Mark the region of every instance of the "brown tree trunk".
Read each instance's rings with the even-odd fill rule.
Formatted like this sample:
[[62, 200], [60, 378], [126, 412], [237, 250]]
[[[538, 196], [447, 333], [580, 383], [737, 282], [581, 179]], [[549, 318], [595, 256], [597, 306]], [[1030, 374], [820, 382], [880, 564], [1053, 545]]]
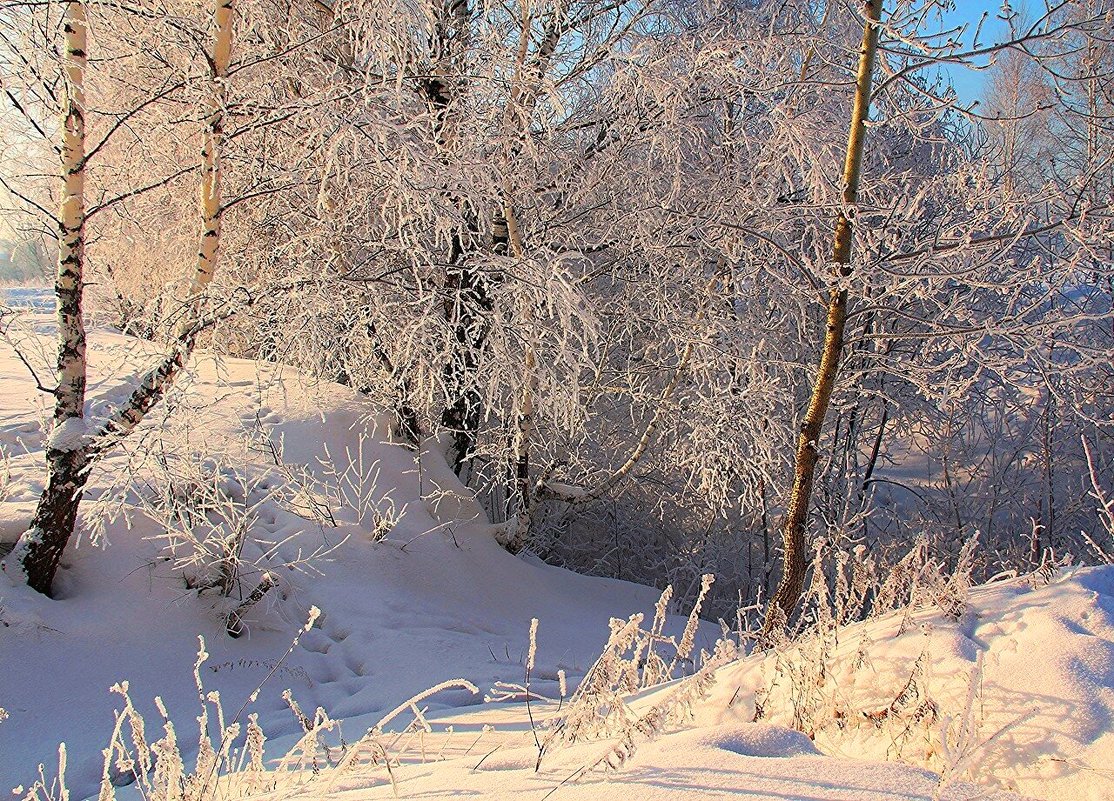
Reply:
[[[780, 582], [771, 600], [763, 628], [764, 636], [784, 626], [798, 604], [803, 591], [808, 562], [807, 522], [818, 454], [818, 444], [836, 381], [843, 345], [848, 303], [848, 291], [837, 287], [831, 290], [827, 308], [826, 328], [821, 360], [804, 420], [801, 425], [795, 459], [794, 480], [783, 528], [783, 568]], [[862, 39], [850, 129], [843, 173], [843, 204], [836, 221], [833, 254], [841, 280], [850, 275], [850, 259], [854, 225], [847, 212], [857, 201], [865, 132], [865, 121], [869, 112], [872, 74], [878, 39], [882, 0], [873, 0], [862, 5], [866, 21]]]
[[[455, 347], [443, 375], [447, 403], [441, 414], [441, 425], [450, 433], [452, 441], [448, 461], [455, 473], [467, 483], [483, 413], [483, 397], [476, 382], [481, 353], [485, 346], [490, 329], [490, 314], [494, 306], [485, 274], [468, 263], [465, 241], [460, 233], [453, 234], [446, 285], [445, 316], [452, 328]], [[470, 229], [469, 238], [475, 233]]]

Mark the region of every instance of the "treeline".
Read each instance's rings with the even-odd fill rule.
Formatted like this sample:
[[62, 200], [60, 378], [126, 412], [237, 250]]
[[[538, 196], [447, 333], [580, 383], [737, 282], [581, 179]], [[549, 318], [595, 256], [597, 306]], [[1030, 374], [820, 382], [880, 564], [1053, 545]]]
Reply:
[[50, 260], [41, 244], [37, 242], [6, 239], [0, 239], [0, 285], [45, 285], [52, 270]]
[[[1093, 548], [1079, 532], [1099, 533], [1081, 441], [1090, 442], [1099, 476], [1111, 474], [1111, 175], [1111, 5], [1103, 0], [1063, 2], [1028, 20], [1006, 7], [993, 40], [977, 24], [946, 30], [934, 0], [860, 4], [563, 0], [409, 2], [222, 0], [204, 8], [163, 0], [70, 3], [10, 3], [3, 63], [17, 129], [37, 141], [39, 161], [5, 178], [21, 212], [60, 235], [61, 352], [55, 421], [82, 434], [48, 456], [61, 484], [15, 558], [43, 566], [29, 554], [45, 538], [65, 547], [86, 468], [161, 398], [198, 341], [226, 354], [291, 363], [318, 377], [351, 385], [397, 419], [397, 440], [414, 446], [436, 440], [460, 478], [479, 492], [505, 546], [579, 569], [696, 591], [705, 572], [719, 575], [709, 607], [718, 613], [774, 593], [782, 614], [792, 613], [819, 541], [845, 557], [885, 564], [890, 551], [927, 532], [946, 559], [978, 532], [987, 569], [1025, 567]], [[124, 328], [167, 343], [167, 358], [108, 420], [83, 421], [82, 286], [89, 280]], [[999, 70], [994, 98], [963, 106], [937, 69], [989, 61]]]

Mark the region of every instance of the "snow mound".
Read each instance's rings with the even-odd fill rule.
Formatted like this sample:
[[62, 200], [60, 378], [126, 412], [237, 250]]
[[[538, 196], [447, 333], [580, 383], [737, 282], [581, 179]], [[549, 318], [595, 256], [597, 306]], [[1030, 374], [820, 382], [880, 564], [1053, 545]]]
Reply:
[[721, 669], [717, 685], [696, 714], [703, 725], [744, 724], [756, 720], [804, 729], [824, 753], [903, 761], [1040, 799], [1091, 801], [1114, 799], [1114, 567], [1071, 569], [1052, 578], [1026, 577], [972, 589], [965, 610], [957, 619], [932, 610], [902, 611], [802, 642], [786, 652], [753, 656]]
[[810, 739], [802, 733], [791, 729], [765, 724], [746, 724], [737, 726], [726, 726], [708, 731], [700, 730], [693, 739], [693, 744], [705, 748], [717, 748], [743, 756], [754, 757], [779, 758], [820, 754]]
[[[942, 785], [937, 774], [908, 766], [818, 755], [801, 733], [769, 725], [711, 726], [668, 734], [640, 747], [629, 761], [615, 771], [587, 770], [609, 748], [609, 743], [584, 743], [547, 755], [539, 770], [530, 730], [511, 723], [506, 708], [449, 714], [433, 722], [435, 732], [425, 735], [423, 746], [435, 759], [405, 761], [393, 770], [394, 787], [379, 769], [307, 785], [284, 796], [301, 801], [372, 801], [379, 799], [416, 798], [438, 801], [469, 797], [513, 801], [551, 798], [578, 801], [671, 801], [726, 797], [751, 801], [968, 801], [976, 796], [989, 801], [1021, 801], [1016, 795], [996, 790], [980, 795], [975, 787], [960, 782]], [[497, 722], [497, 731], [483, 734], [477, 747], [474, 733], [482, 721]], [[465, 733], [466, 749], [455, 752], [445, 744]], [[441, 727], [452, 723], [455, 733]]]
[[[334, 523], [314, 524], [290, 510], [304, 499], [295, 492], [279, 492], [286, 503], [268, 500], [251, 511], [245, 557], [270, 560], [277, 586], [245, 614], [245, 636], [232, 640], [225, 631], [225, 616], [238, 599], [187, 586], [159, 526], [140, 515], [117, 519], [104, 532], [105, 547], [90, 546], [87, 528], [97, 497], [120, 480], [128, 457], [118, 452], [95, 469], [83, 508], [83, 534], [64, 556], [52, 601], [0, 574], [0, 704], [11, 716], [0, 724], [0, 786], [28, 785], [39, 763], [57, 764], [57, 743], [67, 742], [69, 787], [74, 800], [96, 794], [105, 749], [121, 700], [108, 689], [123, 679], [152, 731], [162, 725], [153, 700], [159, 695], [182, 731], [189, 730], [200, 709], [192, 672], [201, 634], [209, 655], [200, 672], [207, 691], [217, 691], [234, 710], [272, 673], [253, 707], [269, 739], [280, 744], [302, 732], [282, 693], [287, 688], [309, 716], [319, 706], [357, 735], [401, 701], [444, 680], [463, 677], [485, 692], [501, 681], [520, 681], [531, 617], [539, 618], [537, 666], [537, 688], [555, 696], [559, 669], [574, 686], [607, 638], [610, 616], [652, 611], [658, 592], [627, 582], [590, 578], [511, 556], [498, 546], [471, 493], [459, 483], [438, 453], [393, 444], [384, 417], [350, 389], [309, 379], [286, 367], [199, 355], [169, 405], [156, 408], [136, 434], [154, 443], [170, 430], [188, 449], [170, 454], [179, 467], [194, 459], [220, 482], [246, 491], [283, 490], [294, 468], [318, 476], [330, 462], [352, 486], [333, 494], [328, 511]], [[0, 541], [12, 542], [25, 530], [45, 478], [40, 406], [33, 381], [6, 344], [0, 342], [0, 445], [10, 457], [11, 480], [0, 503]], [[91, 366], [89, 413], [95, 417], [105, 398], [123, 394], [155, 357], [148, 344], [98, 329], [90, 334]], [[483, 701], [465, 690], [447, 690], [422, 703], [430, 714]], [[282, 658], [313, 605], [322, 615], [288, 658]], [[328, 555], [305, 565], [298, 561], [321, 547]], [[42, 351], [49, 354], [49, 329], [44, 327]], [[283, 469], [275, 465], [274, 450], [281, 451]]]

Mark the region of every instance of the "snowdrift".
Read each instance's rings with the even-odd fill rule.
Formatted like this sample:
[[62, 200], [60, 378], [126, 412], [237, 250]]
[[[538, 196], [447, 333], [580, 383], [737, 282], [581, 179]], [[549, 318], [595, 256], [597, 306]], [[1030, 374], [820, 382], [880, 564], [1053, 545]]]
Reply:
[[737, 725], [756, 720], [806, 730], [823, 753], [921, 764], [952, 778], [960, 778], [1042, 799], [1095, 801], [1114, 797], [1114, 566], [1038, 574], [971, 589], [958, 618], [935, 609], [901, 611], [809, 639], [781, 652], [745, 659], [720, 670], [716, 687], [698, 711], [698, 720], [709, 725]]
[[[235, 710], [265, 681], [251, 710], [259, 714], [271, 767], [304, 733], [283, 690], [309, 715], [319, 707], [338, 720], [349, 743], [398, 703], [443, 680], [465, 678], [482, 693], [451, 688], [420, 703], [428, 726], [413, 727], [391, 740], [392, 773], [362, 763], [357, 770], [297, 776], [277, 789], [284, 798], [447, 798], [641, 798], [942, 799], [1034, 797], [1086, 801], [1114, 798], [1114, 568], [1094, 568], [1014, 579], [968, 591], [963, 608], [904, 610], [861, 624], [828, 630], [773, 651], [737, 660], [716, 671], [684, 724], [641, 738], [611, 770], [605, 768], [613, 740], [581, 742], [548, 752], [539, 768], [536, 739], [567, 707], [559, 687], [573, 688], [593, 665], [614, 617], [653, 612], [657, 591], [623, 582], [584, 577], [507, 554], [497, 545], [477, 503], [433, 450], [417, 452], [391, 441], [387, 423], [356, 394], [271, 364], [201, 357], [165, 409], [145, 422], [135, 444], [102, 463], [91, 481], [82, 539], [63, 561], [57, 601], [44, 598], [0, 575], [0, 704], [11, 716], [0, 724], [0, 784], [28, 786], [38, 763], [55, 764], [58, 741], [67, 741], [67, 782], [74, 800], [96, 794], [105, 746], [121, 699], [108, 689], [123, 679], [152, 730], [158, 729], [157, 695], [177, 723], [184, 751], [197, 741], [190, 727], [200, 705], [192, 671], [201, 635], [209, 656], [199, 669], [206, 688]], [[167, 522], [139, 512], [200, 476], [241, 512], [245, 530], [239, 593], [227, 598], [200, 582], [204, 566], [167, 532]], [[0, 498], [0, 543], [14, 541], [28, 520], [42, 483], [43, 408], [25, 367], [0, 344], [0, 439], [10, 474]], [[91, 416], [139, 375], [150, 346], [106, 331], [92, 335]], [[522, 683], [531, 618], [540, 619], [531, 703], [482, 703], [498, 683]], [[232, 640], [225, 631], [227, 614], [264, 571], [276, 577], [276, 588], [244, 612], [245, 636]], [[638, 715], [684, 684], [685, 679], [629, 698], [629, 708]], [[32, 320], [23, 341], [49, 359], [49, 328]], [[720, 627], [705, 624], [697, 633], [697, 650], [713, 651]], [[322, 613], [286, 658], [291, 639], [315, 606]]]
[[[254, 477], [251, 483], [281, 483], [289, 479], [275, 464], [271, 448], [280, 449], [284, 468], [299, 466], [319, 473], [329, 458], [368, 494], [333, 493], [335, 524], [315, 525], [271, 500], [255, 510], [243, 558], [296, 567], [272, 569], [280, 584], [246, 614], [246, 635], [233, 640], [223, 630], [230, 600], [187, 588], [159, 528], [139, 514], [109, 523], [99, 546], [85, 536], [65, 555], [57, 584], [59, 600], [50, 601], [0, 575], [0, 704], [11, 716], [0, 724], [0, 785], [28, 785], [38, 763], [55, 764], [58, 741], [68, 743], [68, 780], [74, 799], [94, 794], [119, 698], [108, 689], [126, 679], [137, 707], [149, 721], [160, 720], [152, 700], [158, 695], [184, 731], [200, 708], [192, 674], [200, 634], [210, 655], [201, 672], [207, 690], [216, 690], [235, 709], [274, 670], [253, 708], [270, 739], [301, 731], [281, 692], [286, 688], [309, 715], [320, 706], [358, 731], [403, 699], [449, 678], [464, 677], [485, 690], [501, 680], [519, 680], [531, 617], [539, 618], [539, 686], [556, 687], [559, 669], [575, 684], [606, 638], [609, 617], [652, 609], [657, 591], [625, 582], [585, 577], [510, 555], [496, 544], [472, 497], [435, 453], [413, 451], [390, 442], [385, 423], [353, 391], [315, 382], [277, 365], [202, 357], [165, 414], [152, 413], [139, 433], [150, 446], [168, 432], [180, 462], [195, 458]], [[11, 476], [0, 509], [0, 541], [13, 542], [26, 524], [42, 487], [42, 403], [24, 366], [0, 343], [0, 446], [8, 456]], [[91, 415], [141, 372], [144, 343], [100, 330], [91, 334]], [[129, 464], [142, 491], [151, 467], [122, 453], [107, 460], [94, 474], [84, 507], [87, 517]], [[482, 702], [482, 697], [455, 690], [429, 699], [430, 710]], [[288, 660], [279, 661], [313, 605], [323, 613]], [[24, 334], [47, 360], [51, 346], [45, 325]], [[297, 560], [324, 546], [327, 556], [302, 566]]]
[[[619, 766], [606, 765], [616, 739], [576, 744], [545, 755], [539, 769], [533, 726], [519, 707], [484, 707], [438, 715], [421, 747], [436, 757], [423, 760], [413, 743], [399, 745], [402, 764], [393, 773], [399, 796], [444, 799], [468, 795], [506, 799], [547, 797], [579, 799], [733, 797], [747, 799], [1037, 799], [1092, 801], [1114, 798], [1112, 714], [1114, 710], [1114, 568], [1103, 567], [1018, 578], [972, 589], [958, 618], [935, 609], [904, 610], [775, 650], [737, 660], [715, 672], [713, 688], [693, 707], [687, 724], [651, 739], [636, 736]], [[389, 798], [394, 791], [382, 770], [355, 777], [337, 776], [323, 793], [321, 786], [307, 785], [296, 798]], [[641, 715], [678, 688], [677, 681], [630, 699], [631, 710]], [[531, 715], [544, 742], [548, 722], [561, 718], [558, 704], [535, 704]]]

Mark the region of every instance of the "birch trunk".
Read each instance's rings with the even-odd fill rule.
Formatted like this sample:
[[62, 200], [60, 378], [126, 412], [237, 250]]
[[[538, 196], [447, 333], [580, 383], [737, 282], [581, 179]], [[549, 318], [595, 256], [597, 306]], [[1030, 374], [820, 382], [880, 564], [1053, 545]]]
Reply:
[[[210, 113], [207, 118], [203, 137], [200, 197], [202, 228], [196, 269], [191, 281], [191, 295], [195, 303], [211, 282], [217, 268], [223, 212], [221, 190], [221, 169], [220, 158], [223, 141], [224, 113], [227, 80], [232, 42], [233, 0], [215, 0], [214, 21], [215, 32], [211, 63]], [[193, 321], [187, 318], [182, 325], [188, 327], [193, 325]]]
[[65, 115], [63, 119], [61, 157], [62, 197], [59, 224], [59, 255], [55, 283], [58, 327], [58, 346], [53, 424], [56, 434], [47, 444], [48, 479], [28, 530], [22, 536], [13, 554], [32, 588], [49, 596], [61, 555], [74, 529], [78, 507], [87, 478], [88, 456], [80, 445], [86, 389], [86, 337], [82, 309], [85, 223], [84, 181], [85, 159], [84, 79], [87, 60], [87, 28], [84, 4], [75, 0], [66, 4], [63, 23], [65, 62]]
[[[848, 303], [848, 290], [837, 286], [830, 291], [827, 309], [825, 334], [820, 365], [804, 420], [801, 426], [795, 458], [794, 480], [783, 527], [783, 569], [779, 584], [771, 600], [763, 628], [764, 636], [784, 626], [800, 600], [808, 564], [807, 522], [818, 454], [818, 443], [835, 385], [843, 346]], [[857, 201], [865, 135], [865, 121], [869, 112], [872, 76], [878, 40], [882, 0], [863, 3], [863, 12], [866, 19], [861, 45], [852, 115], [842, 180], [843, 185], [842, 204], [835, 226], [833, 256], [841, 281], [851, 275], [850, 260], [853, 237], [853, 222], [848, 213]]]
[[[536, 55], [527, 63], [527, 55], [532, 38], [533, 18], [527, 1], [521, 3], [522, 19], [517, 56], [509, 101], [505, 109], [504, 125], [514, 130], [513, 142], [504, 160], [503, 215], [510, 255], [521, 261], [525, 254], [525, 246], [514, 208], [514, 193], [510, 175], [511, 166], [525, 144], [545, 76], [549, 70], [553, 55], [567, 26], [567, 9], [565, 3], [559, 1], [545, 22]], [[537, 498], [530, 477], [531, 446], [535, 435], [536, 355], [532, 333], [534, 325], [532, 309], [528, 303], [520, 320], [526, 341], [523, 363], [524, 378], [513, 439], [514, 472], [513, 477], [514, 507], [508, 521], [508, 534], [504, 545], [510, 551], [515, 554], [523, 548], [530, 530]]]
[[202, 228], [197, 262], [191, 280], [190, 314], [185, 315], [170, 353], [145, 375], [126, 402], [116, 409], [92, 436], [85, 432], [83, 413], [86, 382], [85, 334], [81, 310], [85, 223], [84, 194], [85, 146], [83, 85], [86, 62], [86, 24], [83, 3], [74, 1], [67, 4], [64, 28], [66, 57], [67, 107], [63, 128], [62, 171], [64, 188], [60, 225], [60, 250], [56, 288], [60, 330], [54, 435], [47, 449], [48, 481], [28, 531], [22, 536], [13, 555], [20, 564], [31, 587], [49, 596], [58, 562], [75, 528], [77, 512], [90, 464], [115, 441], [131, 432], [142, 420], [147, 411], [162, 398], [184, 366], [206, 321], [200, 317], [200, 297], [211, 281], [217, 268], [222, 218], [220, 150], [223, 139], [225, 89], [232, 44], [233, 0], [215, 0], [213, 49], [210, 57], [212, 89], [203, 140], [200, 201]]
[[214, 0], [213, 16], [214, 36], [210, 58], [210, 78], [209, 113], [205, 122], [201, 155], [199, 209], [202, 222], [197, 261], [190, 279], [189, 313], [184, 315], [177, 331], [176, 340], [169, 354], [156, 366], [147, 372], [128, 400], [111, 415], [99, 432], [101, 442], [89, 447], [93, 455], [99, 455], [108, 444], [130, 433], [172, 385], [192, 354], [198, 334], [209, 324], [202, 318], [202, 296], [213, 279], [218, 266], [223, 210], [221, 187], [222, 173], [220, 158], [223, 138], [226, 87], [232, 47], [234, 11], [233, 0]]

